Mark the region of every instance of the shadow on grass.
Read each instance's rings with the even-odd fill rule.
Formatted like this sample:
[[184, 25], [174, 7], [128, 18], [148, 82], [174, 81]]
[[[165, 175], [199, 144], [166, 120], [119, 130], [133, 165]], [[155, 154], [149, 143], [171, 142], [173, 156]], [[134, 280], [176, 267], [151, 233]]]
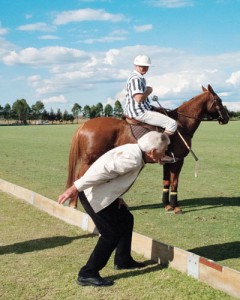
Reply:
[[[188, 210], [188, 212], [197, 210], [210, 209], [221, 206], [240, 206], [240, 197], [214, 197], [208, 198], [202, 198], [188, 199], [180, 200], [179, 203], [182, 208], [197, 208]], [[137, 206], [134, 206], [130, 207], [130, 211], [145, 209], [156, 209], [163, 208], [163, 204], [159, 202], [160, 203], [149, 204]], [[203, 206], [209, 206], [205, 208]], [[211, 206], [213, 207], [208, 207]]]
[[234, 241], [236, 242], [231, 242], [222, 244], [218, 244], [201, 247], [194, 248], [186, 251], [188, 251], [194, 253], [200, 256], [206, 257], [215, 261], [220, 261], [228, 259], [239, 258], [240, 256], [240, 241]]
[[61, 236], [51, 237], [47, 238], [43, 238], [32, 240], [17, 243], [9, 245], [4, 246], [0, 246], [0, 255], [13, 253], [20, 254], [36, 251], [42, 250], [49, 249], [69, 244], [73, 241], [79, 239], [87, 238], [97, 236], [94, 234], [85, 234], [87, 235], [73, 236], [75, 237]]
[[[236, 206], [240, 206], [240, 197], [208, 197], [210, 198], [206, 198], [186, 199], [182, 201], [181, 201], [180, 205], [183, 207], [194, 208], [200, 206], [208, 206], [206, 209], [211, 209], [217, 207], [221, 207]], [[197, 210], [199, 209], [191, 209], [193, 210], [189, 210], [189, 212], [192, 211]], [[201, 209], [205, 209], [206, 208], [199, 208]], [[208, 207], [211, 206], [213, 207]]]
[[[146, 267], [142, 269], [137, 269], [124, 271], [119, 271], [119, 273], [108, 277], [109, 279], [114, 280], [119, 280], [117, 279], [132, 277], [141, 275], [154, 272], [157, 271], [159, 271], [166, 268], [166, 266], [163, 266], [152, 261], [145, 261]], [[154, 265], [154, 266], [151, 265], [155, 264]]]

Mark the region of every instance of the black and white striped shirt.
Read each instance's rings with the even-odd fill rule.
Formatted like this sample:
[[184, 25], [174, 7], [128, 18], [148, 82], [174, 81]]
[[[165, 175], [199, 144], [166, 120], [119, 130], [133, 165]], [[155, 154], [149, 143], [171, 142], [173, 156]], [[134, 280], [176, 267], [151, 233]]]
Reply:
[[137, 94], [141, 94], [145, 92], [147, 88], [146, 81], [144, 77], [138, 72], [134, 71], [129, 78], [127, 82], [126, 91], [126, 102], [124, 112], [124, 114], [130, 117], [131, 118], [142, 115], [146, 110], [151, 110], [152, 108], [150, 101], [148, 98], [143, 102], [139, 103], [138, 102], [134, 100], [134, 95]]

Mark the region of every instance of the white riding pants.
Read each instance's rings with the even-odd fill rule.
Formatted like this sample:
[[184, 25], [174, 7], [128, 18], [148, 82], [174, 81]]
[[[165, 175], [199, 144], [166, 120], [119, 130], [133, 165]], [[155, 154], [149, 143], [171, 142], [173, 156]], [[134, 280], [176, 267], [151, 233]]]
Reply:
[[167, 116], [155, 111], [146, 110], [141, 116], [139, 116], [135, 117], [135, 119], [147, 124], [156, 126], [164, 128], [166, 133], [168, 134], [172, 134], [176, 131], [177, 127], [177, 122], [173, 119]]

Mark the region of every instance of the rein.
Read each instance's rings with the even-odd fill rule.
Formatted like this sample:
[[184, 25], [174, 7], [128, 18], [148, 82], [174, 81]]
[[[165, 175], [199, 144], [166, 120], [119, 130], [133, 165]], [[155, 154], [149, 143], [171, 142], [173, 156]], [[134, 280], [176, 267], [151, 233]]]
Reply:
[[[188, 150], [192, 155], [195, 161], [195, 178], [199, 177], [198, 176], [198, 163], [199, 159], [198, 158], [194, 152], [188, 144], [178, 129], [176, 130], [179, 136], [184, 144]], [[163, 110], [165, 115], [168, 116], [168, 115], [165, 109], [163, 108], [158, 100], [158, 99], [155, 98], [155, 100], [158, 104]]]
[[[215, 103], [217, 111], [219, 115], [219, 116], [217, 120], [224, 120], [224, 118], [222, 114], [219, 106], [217, 102], [218, 98], [215, 97], [218, 95], [212, 95], [214, 94], [210, 93], [211, 99], [212, 97], [212, 102], [209, 109], [210, 111]], [[204, 120], [203, 118], [199, 118], [194, 116], [190, 116], [178, 111], [177, 110], [177, 114], [185, 117], [191, 119], [202, 121]]]
[[[197, 165], [198, 159], [198, 158], [193, 151], [190, 146], [189, 146], [184, 138], [178, 129], [176, 131], [186, 147], [192, 155]], [[165, 115], [168, 116], [167, 112], [166, 111], [161, 105], [157, 98], [156, 97], [154, 101], [156, 101], [158, 103], [159, 107], [163, 109]], [[195, 177], [197, 177], [197, 172], [195, 172]]]
[[177, 114], [185, 117], [191, 119], [200, 120], [198, 121], [203, 121], [203, 118], [193, 117], [195, 116], [189, 116], [183, 113], [177, 111]]

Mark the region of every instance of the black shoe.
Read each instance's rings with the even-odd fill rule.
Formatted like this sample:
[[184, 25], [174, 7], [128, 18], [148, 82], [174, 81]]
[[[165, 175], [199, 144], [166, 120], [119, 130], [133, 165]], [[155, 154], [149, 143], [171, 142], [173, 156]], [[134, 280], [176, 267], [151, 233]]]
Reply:
[[145, 264], [141, 262], [138, 262], [134, 260], [133, 260], [128, 263], [122, 265], [116, 264], [114, 265], [114, 269], [116, 270], [131, 269], [141, 268], [145, 267]]
[[115, 283], [111, 280], [105, 279], [99, 276], [95, 277], [88, 277], [78, 276], [77, 281], [78, 284], [82, 286], [95, 286], [99, 287], [104, 286], [110, 286], [114, 284]]

